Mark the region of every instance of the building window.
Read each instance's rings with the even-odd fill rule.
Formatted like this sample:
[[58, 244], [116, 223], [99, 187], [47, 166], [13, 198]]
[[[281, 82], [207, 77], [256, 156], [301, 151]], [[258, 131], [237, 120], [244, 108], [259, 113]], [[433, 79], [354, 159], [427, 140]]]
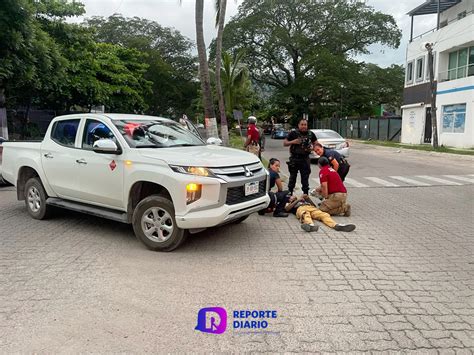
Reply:
[[412, 61], [407, 64], [406, 77], [406, 83], [412, 83], [413, 81], [413, 61]]
[[424, 66], [424, 57], [423, 57], [416, 59], [416, 81], [421, 81], [423, 80]]
[[449, 105], [443, 106], [443, 116], [442, 114], [443, 132], [446, 133], [464, 133], [465, 125], [466, 108], [466, 104], [456, 104], [454, 105]]
[[452, 80], [474, 75], [474, 47], [468, 47], [470, 48], [465, 48], [449, 53], [448, 70], [448, 80]]

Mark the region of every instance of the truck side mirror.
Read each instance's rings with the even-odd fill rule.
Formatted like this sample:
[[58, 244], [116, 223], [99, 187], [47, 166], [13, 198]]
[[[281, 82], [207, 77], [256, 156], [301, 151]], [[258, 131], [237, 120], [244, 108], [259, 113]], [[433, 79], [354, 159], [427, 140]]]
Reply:
[[116, 154], [118, 155], [122, 153], [122, 151], [113, 140], [109, 139], [100, 139], [96, 141], [95, 141], [93, 145], [93, 151], [100, 154]]
[[207, 139], [206, 144], [211, 145], [222, 145], [222, 140], [219, 138], [211, 137]]

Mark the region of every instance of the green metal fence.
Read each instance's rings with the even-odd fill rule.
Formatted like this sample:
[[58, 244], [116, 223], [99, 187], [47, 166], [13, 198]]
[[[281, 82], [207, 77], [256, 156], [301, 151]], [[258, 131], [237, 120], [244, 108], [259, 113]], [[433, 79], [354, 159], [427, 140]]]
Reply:
[[331, 129], [338, 132], [342, 136], [346, 138], [350, 138], [368, 140], [378, 140], [400, 142], [402, 118], [398, 116], [392, 117], [355, 118], [331, 118], [315, 121], [313, 125], [314, 125], [316, 129]]

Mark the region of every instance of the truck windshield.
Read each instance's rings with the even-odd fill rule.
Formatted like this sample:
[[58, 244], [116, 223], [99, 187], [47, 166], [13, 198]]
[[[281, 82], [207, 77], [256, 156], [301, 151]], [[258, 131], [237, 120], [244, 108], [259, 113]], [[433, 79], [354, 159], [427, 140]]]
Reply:
[[174, 122], [157, 120], [114, 120], [113, 122], [125, 139], [131, 148], [162, 148], [182, 146], [198, 146], [206, 144], [201, 139], [180, 124]]

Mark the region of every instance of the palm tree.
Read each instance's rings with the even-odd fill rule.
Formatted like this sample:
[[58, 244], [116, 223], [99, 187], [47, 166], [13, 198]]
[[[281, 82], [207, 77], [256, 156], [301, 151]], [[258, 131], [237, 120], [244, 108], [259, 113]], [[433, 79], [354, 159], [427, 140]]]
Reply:
[[246, 53], [243, 50], [239, 51], [233, 56], [227, 52], [222, 52], [222, 68], [221, 73], [222, 83], [225, 99], [226, 106], [229, 113], [233, 109], [237, 107], [237, 94], [239, 90], [244, 87], [248, 80], [248, 69], [241, 62]]
[[209, 73], [209, 68], [203, 31], [203, 11], [204, 5], [203, 0], [196, 0], [195, 12], [196, 32], [196, 41], [198, 53], [200, 81], [203, 95], [204, 106], [206, 122], [206, 128], [208, 137], [215, 135], [217, 131], [212, 95]]
[[216, 87], [218, 98], [218, 102], [220, 114], [221, 130], [221, 135], [224, 145], [227, 146], [229, 141], [228, 128], [224, 98], [222, 90], [221, 75], [221, 64], [222, 42], [225, 18], [226, 6], [227, 0], [216, 0], [215, 6], [217, 14], [216, 17], [217, 36], [216, 43]]

